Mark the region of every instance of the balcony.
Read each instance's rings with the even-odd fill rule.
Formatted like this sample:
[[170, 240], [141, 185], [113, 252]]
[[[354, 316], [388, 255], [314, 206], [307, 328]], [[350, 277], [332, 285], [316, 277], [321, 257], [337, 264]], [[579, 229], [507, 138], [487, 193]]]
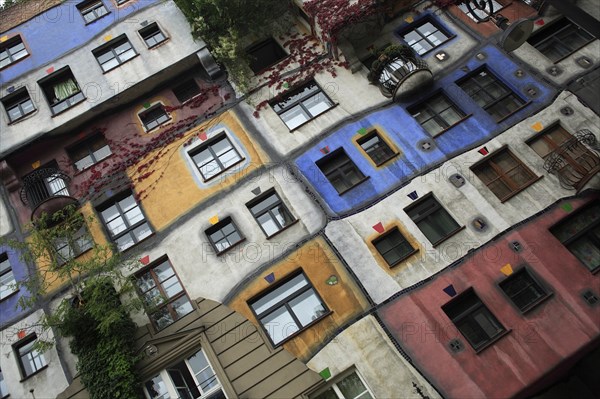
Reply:
[[600, 170], [600, 158], [596, 151], [589, 149], [586, 145], [596, 149], [597, 140], [594, 134], [590, 131], [586, 129], [582, 129], [574, 135], [570, 139], [565, 141], [555, 150], [546, 157], [544, 165], [544, 169], [558, 177], [562, 187], [566, 189], [573, 189], [580, 191]]
[[69, 176], [56, 167], [48, 167], [38, 169], [24, 177], [22, 181], [22, 188], [20, 193], [21, 201], [32, 209], [32, 221], [38, 219], [44, 214], [51, 216], [58, 211], [69, 205], [77, 203], [76, 199], [70, 196], [67, 188], [67, 184], [70, 180]]
[[433, 80], [433, 75], [426, 62], [416, 56], [412, 49], [406, 46], [389, 46], [379, 53], [377, 58], [372, 64], [369, 75], [369, 80], [374, 84], [378, 85], [382, 94], [386, 97], [396, 100], [403, 99], [411, 95], [429, 85]]

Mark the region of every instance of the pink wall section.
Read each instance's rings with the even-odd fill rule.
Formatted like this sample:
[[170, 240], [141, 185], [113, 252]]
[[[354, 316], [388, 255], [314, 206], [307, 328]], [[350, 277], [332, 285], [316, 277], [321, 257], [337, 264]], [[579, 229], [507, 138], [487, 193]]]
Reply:
[[[394, 336], [416, 365], [445, 396], [455, 398], [512, 397], [550, 372], [564, 360], [592, 342], [600, 340], [600, 306], [589, 306], [580, 293], [591, 288], [598, 296], [600, 289], [600, 276], [591, 274], [549, 231], [549, 227], [588, 203], [600, 200], [600, 195], [595, 195], [568, 201], [574, 208], [569, 213], [558, 204], [536, 218], [513, 230], [475, 253], [461, 265], [444, 271], [423, 286], [405, 294], [382, 308], [379, 314]], [[441, 307], [452, 299], [442, 290], [451, 283], [459, 294], [472, 287], [483, 302], [509, 332], [478, 354], [454, 326]], [[497, 284], [507, 277], [499, 269], [509, 262], [515, 271], [526, 264], [542, 284], [554, 294], [523, 315], [509, 300]], [[462, 352], [453, 354], [448, 347], [448, 342], [455, 337], [459, 338], [465, 347]], [[518, 254], [508, 247], [515, 239], [523, 245], [523, 250]]]

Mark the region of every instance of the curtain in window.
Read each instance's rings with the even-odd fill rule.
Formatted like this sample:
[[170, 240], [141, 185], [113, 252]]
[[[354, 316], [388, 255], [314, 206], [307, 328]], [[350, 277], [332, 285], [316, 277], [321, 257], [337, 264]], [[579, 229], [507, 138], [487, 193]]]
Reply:
[[64, 100], [76, 93], [79, 92], [79, 88], [72, 78], [68, 78], [68, 79], [62, 82], [56, 84], [53, 88], [55, 97], [60, 101]]

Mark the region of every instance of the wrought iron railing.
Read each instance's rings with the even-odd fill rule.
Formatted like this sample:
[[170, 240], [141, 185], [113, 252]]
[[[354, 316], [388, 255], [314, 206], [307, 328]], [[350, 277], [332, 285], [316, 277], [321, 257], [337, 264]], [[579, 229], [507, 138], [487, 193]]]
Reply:
[[23, 183], [20, 195], [22, 202], [27, 205], [34, 210], [38, 205], [52, 197], [69, 196], [67, 185], [71, 178], [59, 169], [55, 168], [42, 168], [36, 170], [23, 178]]
[[546, 158], [544, 165], [544, 169], [558, 177], [562, 187], [566, 189], [574, 189], [579, 190], [592, 176], [600, 171], [600, 158], [595, 150], [597, 147], [597, 139], [593, 133], [586, 129], [582, 129], [575, 134], [572, 138], [564, 142]]
[[410, 91], [416, 87], [410, 87], [402, 88], [403, 83], [412, 75], [420, 71], [426, 71], [431, 73], [427, 63], [421, 59], [416, 57], [404, 57], [402, 56], [393, 58], [386, 64], [381, 72], [378, 80], [378, 84], [383, 95], [389, 98], [396, 97]]

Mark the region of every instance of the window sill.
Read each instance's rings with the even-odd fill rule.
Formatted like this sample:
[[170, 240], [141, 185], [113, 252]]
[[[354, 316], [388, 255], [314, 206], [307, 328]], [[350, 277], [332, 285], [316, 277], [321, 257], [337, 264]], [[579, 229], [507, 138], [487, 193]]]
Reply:
[[7, 300], [12, 297], [19, 293], [19, 291], [21, 290], [17, 289], [11, 293], [3, 298], [1, 300], [0, 298], [0, 303]]
[[[312, 327], [316, 324], [320, 322], [322, 320], [330, 316], [334, 313], [332, 310], [328, 310], [328, 311], [302, 328], [302, 329], [290, 335], [283, 340], [277, 344], [273, 344], [273, 348], [277, 348], [281, 346], [287, 342], [295, 338]], [[272, 342], [269, 335], [267, 334], [268, 337], [271, 342], [272, 344]]]
[[245, 237], [240, 240], [234, 243], [227, 248], [221, 251], [217, 251], [215, 248], [215, 252], [216, 256], [221, 256], [225, 254], [231, 250], [238, 245], [246, 241], [246, 239]]
[[[119, 64], [110, 69], [105, 71], [103, 69], [103, 75], [104, 75], [119, 68], [120, 67], [128, 63], [132, 60], [136, 59], [140, 54], [138, 53], [137, 52], [134, 56]], [[101, 68], [102, 70], [102, 67]]]
[[[218, 177], [222, 176], [225, 173], [241, 163], [243, 163], [246, 159], [247, 158], [243, 157], [241, 159], [228, 167], [217, 174], [207, 179], [204, 179], [203, 182], [206, 183], [210, 182]], [[202, 174], [201, 171], [200, 174]]]
[[519, 311], [524, 315], [536, 308], [541, 304], [552, 297], [553, 297], [554, 293], [550, 292], [545, 295], [526, 307], [525, 309]]
[[[37, 109], [35, 109], [25, 114], [14, 120], [13, 120], [6, 124], [9, 126], [10, 126], [22, 121], [23, 120], [37, 112]], [[2, 399], [1, 397], [0, 399]]]
[[533, 179], [525, 185], [517, 190], [506, 196], [502, 198], [500, 198], [500, 202], [503, 203], [507, 202], [507, 201], [520, 193], [538, 181], [544, 177], [544, 175], [540, 175]]
[[289, 133], [292, 133], [309, 123], [313, 121], [317, 118], [327, 113], [331, 110], [335, 108], [340, 104], [338, 103], [334, 103], [332, 106], [318, 115], [306, 121], [292, 129], [288, 130], [291, 132]]
[[276, 236], [294, 225], [299, 222], [299, 219], [295, 219], [295, 220], [291, 222], [287, 225], [278, 231], [271, 235], [266, 237], [268, 240]]
[[522, 110], [523, 109], [531, 104], [533, 102], [530, 100], [526, 102], [518, 108], [512, 112], [494, 121], [497, 123], [500, 123], [504, 121]]
[[483, 346], [482, 347], [478, 349], [474, 349], [477, 355], [481, 354], [484, 350], [490, 347], [504, 337], [513, 331], [510, 329], [503, 331], [493, 338]]
[[432, 245], [434, 248], [438, 246], [447, 240], [466, 228], [466, 226], [462, 225], [464, 226], [459, 227], [453, 231], [448, 234], [448, 235], [434, 243]]
[[454, 124], [439, 132], [435, 135], [432, 135], [433, 138], [437, 138], [455, 127], [471, 117], [474, 114], [468, 114], [458, 121], [454, 123]]
[[48, 365], [44, 365], [44, 366], [37, 370], [33, 373], [21, 379], [19, 382], [21, 382], [21, 383], [41, 372], [48, 368]]
[[417, 248], [415, 249], [397, 261], [392, 264], [389, 264], [389, 267], [392, 268], [396, 267], [398, 265], [406, 260], [419, 252], [419, 249]]
[[365, 177], [351, 187], [348, 188], [340, 192], [338, 192], [338, 195], [341, 196], [346, 193], [358, 186], [362, 184], [364, 182], [370, 179], [370, 176], [365, 176]]
[[379, 163], [376, 163], [375, 165], [377, 168], [382, 167], [382, 166], [395, 158], [399, 157], [401, 153], [397, 152], [395, 153], [383, 161]]

